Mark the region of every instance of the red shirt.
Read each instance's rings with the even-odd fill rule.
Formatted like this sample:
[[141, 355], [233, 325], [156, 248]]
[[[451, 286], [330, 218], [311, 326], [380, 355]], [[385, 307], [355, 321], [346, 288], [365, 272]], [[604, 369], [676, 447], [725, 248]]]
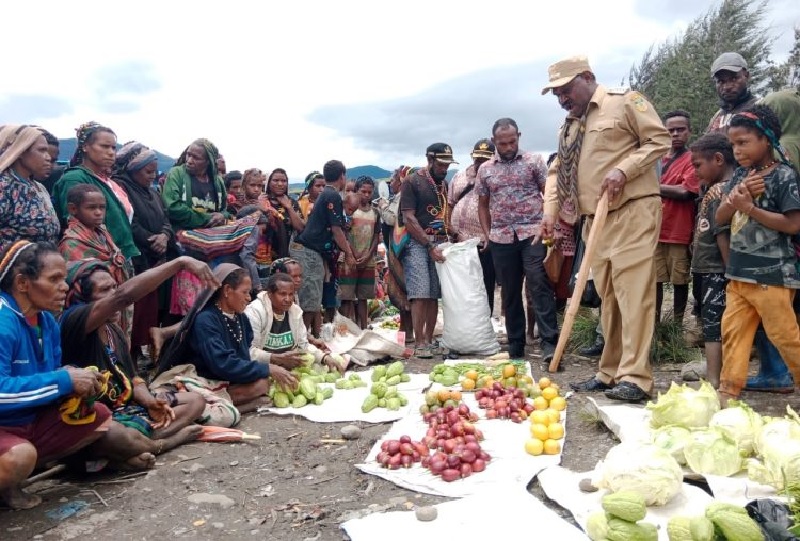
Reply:
[[[691, 243], [694, 227], [695, 213], [694, 198], [687, 200], [678, 200], [662, 197], [662, 221], [659, 242], [673, 244], [682, 244], [687, 245]], [[699, 182], [695, 174], [694, 168], [691, 163], [691, 152], [686, 150], [676, 159], [672, 163], [662, 175], [660, 181], [661, 185], [682, 186], [696, 196], [699, 191]], [[666, 156], [661, 161], [662, 168], [672, 159]]]

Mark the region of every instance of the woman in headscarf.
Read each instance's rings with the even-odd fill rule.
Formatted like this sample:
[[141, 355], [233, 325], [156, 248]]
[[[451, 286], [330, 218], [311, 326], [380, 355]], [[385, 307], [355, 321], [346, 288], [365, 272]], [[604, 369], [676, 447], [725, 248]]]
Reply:
[[218, 149], [211, 141], [203, 138], [196, 140], [187, 147], [180, 156], [174, 167], [169, 170], [162, 191], [162, 196], [171, 224], [177, 229], [188, 229], [209, 228], [225, 224], [229, 216], [227, 212], [227, 196], [224, 184], [224, 180], [218, 171], [217, 161], [220, 156]]
[[[220, 154], [216, 146], [208, 140], [202, 138], [196, 140], [188, 146], [168, 173], [161, 194], [169, 219], [176, 233], [177, 240], [184, 252], [209, 262], [212, 267], [223, 261], [238, 260], [238, 255], [255, 227], [258, 219], [256, 214], [232, 223], [228, 223], [230, 216], [227, 210], [227, 196], [222, 176], [218, 172]], [[170, 310], [173, 314], [186, 315], [200, 293], [199, 284], [189, 275], [181, 273], [174, 280]]]
[[176, 393], [156, 396], [151, 393], [145, 381], [140, 377], [130, 353], [130, 347], [124, 331], [116, 324], [121, 311], [158, 288], [160, 284], [182, 269], [191, 271], [207, 284], [217, 284], [207, 264], [184, 256], [137, 275], [118, 287], [106, 264], [96, 259], [88, 259], [70, 262], [67, 268], [67, 282], [70, 288], [66, 300], [66, 311], [60, 316], [62, 360], [64, 364], [94, 369], [107, 377], [107, 389], [99, 400], [111, 409], [114, 420], [134, 432], [127, 435], [131, 438], [141, 440], [140, 435], [149, 438], [147, 451], [156, 454], [197, 438], [202, 429], [193, 424], [202, 414], [206, 403], [200, 395], [192, 393]]
[[263, 398], [267, 393], [272, 380], [279, 385], [290, 388], [297, 387], [297, 380], [288, 370], [276, 364], [254, 362], [250, 350], [254, 335], [250, 322], [244, 312], [250, 301], [251, 280], [248, 272], [239, 266], [223, 262], [214, 270], [214, 274], [221, 286], [204, 290], [182, 322], [174, 338], [159, 361], [159, 375], [187, 363], [193, 365], [197, 375], [215, 388], [227, 387], [227, 392], [235, 406], [243, 413], [254, 410], [263, 403]]
[[325, 186], [324, 176], [319, 171], [313, 171], [306, 176], [304, 183], [304, 189], [298, 200], [298, 204], [303, 218], [307, 219], [313, 209], [313, 205], [323, 190]]
[[[157, 172], [157, 156], [155, 152], [139, 142], [129, 142], [117, 151], [113, 179], [119, 183], [127, 193], [134, 211], [133, 220], [131, 224], [134, 241], [141, 254], [133, 258], [133, 264], [136, 275], [176, 257], [178, 253], [174, 234], [159, 194], [154, 190], [153, 185]], [[132, 330], [130, 341], [134, 362], [141, 347], [149, 343], [149, 328], [159, 326], [159, 310], [167, 308], [166, 295], [163, 303], [159, 302], [163, 286], [151, 292], [134, 304]]]
[[278, 212], [283, 228], [282, 238], [276, 247], [276, 257], [288, 257], [288, 246], [294, 233], [300, 233], [305, 229], [305, 223], [298, 202], [288, 196], [288, 177], [286, 171], [281, 168], [275, 168], [267, 178], [266, 192], [270, 205]]
[[118, 246], [125, 258], [129, 260], [141, 254], [134, 243], [131, 225], [133, 214], [133, 208], [126, 192], [111, 176], [116, 156], [116, 135], [111, 129], [94, 122], [89, 122], [76, 129], [77, 146], [68, 168], [54, 186], [53, 198], [59, 217], [65, 221], [69, 218], [67, 195], [70, 189], [77, 184], [91, 184], [99, 187], [106, 200], [106, 211], [105, 224], [114, 242]]
[[406, 333], [406, 343], [414, 343], [414, 338], [410, 306], [406, 293], [404, 274], [402, 263], [391, 246], [395, 226], [399, 212], [400, 190], [405, 178], [416, 169], [405, 165], [396, 168], [389, 182], [390, 198], [381, 202], [380, 207], [382, 234], [386, 248], [387, 272], [385, 278], [386, 292], [391, 302], [400, 311], [400, 329]]
[[52, 162], [48, 151], [49, 147], [42, 129], [31, 126], [8, 125], [0, 128], [0, 209], [0, 249], [18, 240], [23, 239], [35, 242], [57, 242], [60, 231], [60, 223], [47, 191], [39, 181], [46, 179], [52, 171]]

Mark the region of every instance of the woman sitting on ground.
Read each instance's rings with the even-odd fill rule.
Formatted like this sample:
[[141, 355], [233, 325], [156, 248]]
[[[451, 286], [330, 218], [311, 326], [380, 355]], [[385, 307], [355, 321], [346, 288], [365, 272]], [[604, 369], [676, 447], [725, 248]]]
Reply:
[[250, 323], [244, 312], [250, 300], [251, 280], [246, 270], [234, 264], [222, 263], [213, 271], [221, 287], [203, 291], [181, 324], [175, 337], [159, 362], [159, 374], [187, 362], [194, 365], [198, 376], [221, 385], [228, 384], [227, 390], [233, 403], [242, 414], [251, 411], [266, 403], [262, 400], [268, 392], [271, 379], [283, 386], [296, 389], [297, 379], [284, 368], [276, 364], [255, 362], [251, 357], [250, 346], [253, 342], [253, 331]]
[[206, 283], [216, 283], [210, 270], [206, 264], [185, 256], [146, 271], [120, 285], [112, 277], [106, 264], [96, 259], [88, 259], [72, 262], [68, 265], [67, 279], [70, 289], [67, 298], [67, 309], [61, 317], [62, 354], [65, 363], [85, 367], [92, 367], [103, 373], [108, 373], [107, 392], [99, 399], [112, 410], [114, 420], [125, 426], [129, 437], [152, 453], [157, 454], [199, 437], [201, 427], [193, 424], [202, 414], [206, 403], [200, 395], [186, 392], [167, 395], [153, 396], [142, 378], [138, 376], [136, 367], [130, 354], [129, 340], [117, 323], [121, 311], [147, 295], [180, 270], [185, 269]]
[[260, 293], [247, 307], [245, 311], [253, 330], [253, 338], [250, 348], [250, 356], [261, 363], [271, 363], [290, 369], [303, 365], [303, 353], [311, 353], [316, 363], [325, 363], [331, 368], [343, 372], [345, 367], [337, 364], [334, 357], [309, 343], [307, 336], [307, 330], [303, 322], [303, 312], [295, 302], [295, 285], [290, 275], [285, 273], [275, 273], [268, 279], [266, 291]]

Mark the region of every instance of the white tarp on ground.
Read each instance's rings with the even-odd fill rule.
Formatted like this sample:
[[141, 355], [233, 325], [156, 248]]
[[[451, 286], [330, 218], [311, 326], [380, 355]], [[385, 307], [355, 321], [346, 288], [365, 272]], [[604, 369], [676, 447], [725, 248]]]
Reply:
[[352, 541], [405, 541], [409, 539], [427, 540], [432, 539], [494, 539], [503, 534], [513, 532], [520, 533], [520, 528], [539, 533], [560, 541], [584, 540], [588, 539], [581, 531], [562, 519], [526, 490], [526, 484], [503, 485], [498, 483], [487, 487], [479, 494], [436, 505], [438, 516], [433, 522], [421, 522], [416, 519], [414, 510], [372, 514], [364, 518], [347, 521], [341, 525]]
[[[377, 423], [392, 422], [417, 412], [424, 399], [422, 390], [430, 384], [428, 374], [410, 374], [411, 381], [398, 385], [398, 391], [408, 398], [408, 405], [396, 411], [378, 407], [367, 413], [361, 412], [361, 406], [367, 396], [370, 392], [372, 369], [357, 372], [368, 386], [350, 390], [335, 389], [332, 397], [319, 406], [313, 405], [308, 405], [301, 408], [281, 408], [271, 407], [259, 409], [259, 413], [269, 413], [281, 415], [297, 415], [314, 422], [324, 423], [361, 421], [369, 423]], [[320, 386], [334, 387], [334, 384], [324, 384]], [[344, 377], [348, 377], [351, 372], [347, 372]]]
[[[583, 493], [578, 486], [581, 479], [592, 477], [592, 472], [579, 473], [557, 466], [545, 469], [538, 474], [538, 479], [545, 493], [563, 507], [570, 511], [578, 524], [585, 529], [588, 517], [595, 512], [602, 511], [601, 498], [608, 491], [602, 490], [592, 493]], [[666, 524], [672, 516], [696, 516], [701, 514], [707, 505], [715, 500], [701, 489], [687, 484], [683, 482], [682, 492], [666, 505], [658, 507], [652, 506], [647, 508], [647, 514], [644, 521], [659, 526], [659, 540], [667, 541]]]
[[334, 319], [333, 328], [333, 338], [325, 342], [333, 353], [344, 354], [349, 354], [353, 363], [361, 366], [365, 366], [372, 361], [387, 357], [402, 358], [408, 358], [413, 351], [397, 343], [397, 331], [385, 329], [375, 330], [362, 330], [351, 320], [337, 313]]
[[[642, 405], [622, 404], [602, 398], [589, 397], [589, 403], [594, 407], [603, 423], [622, 441], [639, 440], [650, 441], [650, 424], [651, 414]], [[754, 499], [767, 497], [772, 498], [777, 497], [777, 491], [772, 487], [763, 485], [750, 480], [745, 470], [732, 477], [711, 476], [700, 476], [685, 468], [686, 476], [697, 479], [704, 477], [717, 501], [743, 506]]]
[[408, 469], [391, 470], [381, 467], [376, 461], [382, 441], [408, 435], [416, 442], [425, 436], [428, 426], [417, 411], [395, 423], [381, 440], [377, 441], [368, 454], [363, 464], [355, 465], [363, 472], [381, 477], [407, 489], [434, 495], [458, 498], [485, 492], [495, 485], [518, 485], [525, 488], [532, 477], [544, 468], [561, 463], [561, 455], [551, 455], [531, 456], [525, 452], [524, 445], [530, 434], [530, 424], [527, 420], [519, 424], [506, 420], [485, 420], [483, 410], [479, 409], [472, 393], [464, 393], [462, 402], [482, 418], [476, 425], [483, 433], [485, 439], [481, 443], [481, 448], [492, 456], [485, 471], [453, 482], [446, 482], [418, 464]]

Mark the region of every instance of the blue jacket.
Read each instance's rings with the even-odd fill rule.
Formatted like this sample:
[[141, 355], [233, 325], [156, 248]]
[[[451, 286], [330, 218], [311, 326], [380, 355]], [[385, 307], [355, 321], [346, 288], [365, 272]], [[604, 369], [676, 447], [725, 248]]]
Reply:
[[53, 404], [73, 392], [72, 381], [67, 371], [61, 369], [60, 329], [53, 315], [47, 312], [40, 312], [41, 332], [42, 340], [40, 345], [35, 329], [29, 325], [13, 297], [5, 293], [0, 293], [0, 426], [18, 426], [32, 423], [38, 411], [44, 406]]

